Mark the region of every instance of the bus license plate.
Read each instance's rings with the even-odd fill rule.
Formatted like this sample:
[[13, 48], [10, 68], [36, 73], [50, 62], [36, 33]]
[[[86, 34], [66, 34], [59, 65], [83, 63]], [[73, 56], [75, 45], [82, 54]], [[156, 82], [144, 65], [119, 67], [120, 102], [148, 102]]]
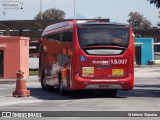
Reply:
[[82, 67], [82, 73], [85, 74], [94, 74], [94, 67]]
[[112, 69], [112, 75], [115, 76], [123, 76], [124, 70], [122, 69]]

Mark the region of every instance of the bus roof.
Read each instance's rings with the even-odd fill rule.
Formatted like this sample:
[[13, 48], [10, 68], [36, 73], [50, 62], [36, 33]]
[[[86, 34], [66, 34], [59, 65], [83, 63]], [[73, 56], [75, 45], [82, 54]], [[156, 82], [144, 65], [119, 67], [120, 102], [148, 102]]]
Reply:
[[124, 26], [128, 26], [129, 28], [129, 24], [116, 23], [106, 22], [102, 20], [86, 20], [88, 21], [84, 20], [73, 20], [71, 21], [67, 21], [54, 24], [50, 25], [43, 31], [42, 36], [44, 36], [49, 33], [53, 30], [54, 30], [62, 28], [69, 28], [74, 26], [72, 25], [111, 25], [122, 26], [120, 27]]

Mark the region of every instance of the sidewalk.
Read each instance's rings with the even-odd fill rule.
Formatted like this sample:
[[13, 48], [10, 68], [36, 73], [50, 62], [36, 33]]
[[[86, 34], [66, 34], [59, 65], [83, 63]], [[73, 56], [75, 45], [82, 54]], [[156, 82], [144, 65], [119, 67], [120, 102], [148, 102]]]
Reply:
[[16, 81], [16, 79], [0, 79], [0, 84], [14, 84]]
[[160, 67], [160, 65], [136, 65], [133, 67], [138, 68], [143, 68], [146, 67], [144, 68], [149, 67], [147, 68], [154, 67]]
[[[16, 79], [0, 79], [0, 84], [12, 84], [16, 83]], [[29, 78], [23, 80], [27, 81], [26, 82], [26, 83], [35, 82], [39, 82], [38, 79], [38, 75], [32, 75], [34, 76], [29, 76]]]

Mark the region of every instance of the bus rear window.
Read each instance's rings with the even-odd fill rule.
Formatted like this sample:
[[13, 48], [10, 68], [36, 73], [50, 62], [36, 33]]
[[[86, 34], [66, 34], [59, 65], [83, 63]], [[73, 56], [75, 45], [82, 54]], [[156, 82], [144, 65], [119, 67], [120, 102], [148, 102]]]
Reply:
[[129, 41], [129, 28], [122, 27], [110, 26], [105, 25], [101, 25], [99, 26], [79, 26], [78, 29], [78, 35], [79, 43], [82, 48], [84, 47], [93, 46], [99, 46], [103, 45], [126, 47], [128, 47]]

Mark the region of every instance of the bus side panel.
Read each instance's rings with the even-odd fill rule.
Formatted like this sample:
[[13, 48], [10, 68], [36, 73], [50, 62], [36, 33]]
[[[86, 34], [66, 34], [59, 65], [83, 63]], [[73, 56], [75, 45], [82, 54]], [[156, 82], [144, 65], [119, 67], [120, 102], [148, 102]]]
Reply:
[[[47, 81], [46, 82], [46, 84], [51, 85], [53, 86], [56, 82], [57, 84], [57, 72], [58, 68], [59, 68], [57, 64], [58, 60], [57, 55], [58, 57], [58, 50], [59, 46], [58, 42], [52, 41], [46, 40], [48, 39], [43, 39], [42, 42], [42, 46], [41, 59], [40, 57], [41, 61], [41, 63], [40, 67], [41, 65], [40, 72], [41, 76], [39, 77], [41, 77], [43, 73], [43, 77], [44, 75]], [[54, 50], [53, 48], [54, 45]], [[53, 81], [54, 79], [54, 83]]]
[[[42, 39], [41, 45], [42, 50], [41, 54], [40, 72], [39, 70], [40, 75], [39, 76], [41, 77], [43, 73], [46, 79], [46, 84], [52, 86], [58, 87], [59, 82], [58, 77], [59, 79], [59, 71], [61, 71], [61, 77], [63, 82], [64, 89], [68, 89], [70, 87], [70, 83], [71, 77], [70, 78], [71, 70], [71, 65], [72, 47], [72, 43], [67, 41], [60, 41], [60, 37], [59, 40], [52, 39], [46, 38], [47, 39]], [[61, 35], [63, 33], [62, 31]], [[68, 40], [71, 41], [73, 40]], [[66, 38], [67, 40], [67, 37]]]
[[64, 89], [68, 89], [70, 86], [70, 82], [71, 76], [70, 78], [71, 66], [71, 55], [72, 53], [71, 46], [72, 48], [71, 43], [67, 43], [67, 42], [65, 43], [60, 43], [59, 49], [60, 49], [59, 53], [58, 54], [58, 64], [61, 70], [63, 83], [64, 87]]
[[76, 76], [80, 71], [79, 72], [80, 65], [78, 61], [79, 61], [79, 53], [80, 47], [78, 41], [77, 31], [77, 27], [75, 24], [73, 27], [73, 36], [72, 49], [71, 64], [71, 75], [70, 88], [73, 90], [78, 87], [77, 84], [77, 82], [75, 78]]
[[133, 90], [134, 84], [134, 63], [135, 51], [134, 38], [133, 34], [132, 36], [133, 32], [131, 26], [130, 28], [130, 43], [128, 48], [129, 52], [129, 63], [130, 61], [129, 65], [129, 69], [128, 72], [129, 70], [129, 75], [132, 76], [131, 85]]

